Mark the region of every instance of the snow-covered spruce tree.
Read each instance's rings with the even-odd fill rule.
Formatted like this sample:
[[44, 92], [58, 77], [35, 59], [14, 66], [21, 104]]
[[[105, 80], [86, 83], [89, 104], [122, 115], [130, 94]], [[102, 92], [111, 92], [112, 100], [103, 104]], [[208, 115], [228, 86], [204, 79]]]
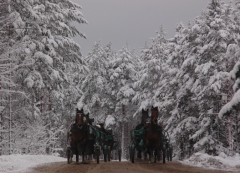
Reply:
[[[181, 93], [184, 91], [191, 93], [189, 103], [196, 103], [189, 105], [188, 109], [193, 109], [198, 104], [198, 110], [193, 113], [194, 119], [190, 119], [197, 122], [196, 130], [191, 135], [189, 139], [195, 141], [194, 150], [208, 152], [215, 149], [218, 152], [223, 150], [224, 145], [222, 142], [225, 140], [220, 140], [218, 132], [219, 126], [219, 120], [216, 115], [216, 105], [219, 101], [221, 97], [221, 94], [225, 92], [226, 76], [228, 58], [226, 54], [229, 45], [236, 44], [237, 34], [235, 31], [236, 26], [231, 16], [232, 12], [232, 7], [218, 0], [212, 0], [208, 6], [208, 11], [195, 19], [188, 36], [188, 44], [183, 48], [186, 52], [179, 76], [182, 78], [182, 86], [179, 92]], [[187, 116], [182, 120], [188, 122], [189, 116]]]
[[6, 27], [4, 27], [4, 24], [7, 24], [7, 20], [8, 11], [7, 4], [5, 0], [1, 0], [0, 3], [0, 46], [1, 44], [0, 53], [0, 155], [4, 154], [3, 153], [3, 150], [5, 150], [8, 148], [4, 146], [7, 145], [6, 136], [3, 132], [4, 128], [4, 118], [3, 120], [4, 110], [6, 110], [7, 109], [8, 95], [7, 89], [8, 87], [7, 83], [9, 82], [9, 71], [7, 74], [6, 72], [9, 67], [8, 58], [10, 57], [6, 55], [8, 54], [3, 52], [7, 52], [9, 40], [7, 32], [7, 26], [9, 26], [10, 25], [6, 25]]
[[138, 112], [141, 112], [143, 108], [145, 110], [151, 108], [152, 106], [157, 107], [161, 110], [165, 109], [167, 105], [163, 105], [164, 100], [167, 95], [164, 90], [166, 85], [165, 81], [163, 81], [165, 72], [169, 70], [166, 63], [168, 51], [167, 45], [167, 41], [165, 38], [166, 33], [165, 33], [163, 28], [160, 28], [160, 32], [158, 32], [156, 37], [152, 39], [152, 43], [149, 47], [142, 50], [141, 55], [141, 65], [137, 81], [133, 84], [136, 89], [136, 93], [132, 101], [138, 105]]
[[130, 101], [135, 92], [134, 93], [133, 84], [132, 86], [134, 79], [135, 81], [135, 73], [136, 75], [135, 67], [137, 60], [137, 58], [132, 51], [129, 50], [128, 46], [125, 46], [120, 50], [118, 55], [110, 62], [110, 66], [111, 66], [109, 70], [110, 78], [110, 82], [109, 86], [108, 86], [111, 91], [111, 95], [115, 97], [117, 102], [116, 105], [115, 112], [121, 110], [123, 105], [125, 105], [125, 106], [130, 104]]
[[3, 150], [2, 154], [11, 153], [10, 148], [12, 148], [10, 145], [11, 135], [9, 130], [11, 123], [13, 119], [12, 115], [18, 107], [18, 102], [16, 98], [26, 98], [26, 94], [20, 90], [19, 91], [15, 81], [14, 75], [16, 70], [20, 67], [24, 67], [19, 63], [19, 59], [15, 56], [18, 54], [18, 50], [24, 47], [24, 43], [21, 43], [18, 38], [18, 33], [14, 27], [23, 23], [20, 18], [16, 12], [12, 9], [12, 5], [9, 1], [5, 0], [1, 0], [0, 3], [0, 45], [0, 87], [0, 104], [1, 128], [0, 126], [1, 132], [1, 145]]
[[[163, 87], [164, 85], [165, 100], [166, 103], [163, 102], [163, 105], [166, 105], [162, 115], [160, 121], [163, 122], [166, 131], [170, 134], [171, 142], [176, 153], [179, 152], [179, 148], [180, 144], [179, 138], [180, 134], [185, 134], [182, 132], [186, 129], [184, 124], [187, 122], [182, 121], [184, 117], [189, 116], [190, 111], [185, 108], [191, 101], [187, 102], [187, 97], [190, 97], [189, 93], [186, 93], [185, 97], [181, 96], [182, 92], [180, 95], [181, 80], [178, 77], [179, 72], [182, 64], [184, 60], [184, 56], [185, 52], [183, 46], [187, 43], [187, 39], [189, 30], [190, 29], [181, 23], [177, 25], [175, 37], [168, 40], [167, 47], [168, 53], [167, 60], [165, 66], [169, 69], [166, 71], [164, 71], [164, 76], [162, 82]], [[195, 128], [192, 126], [192, 122], [188, 121], [189, 125], [188, 128]], [[180, 102], [179, 98], [182, 98], [182, 101]]]
[[[113, 60], [117, 57], [117, 55], [116, 51], [112, 49], [111, 43], [110, 43], [103, 48], [104, 52], [104, 56], [106, 61], [106, 69], [105, 81], [106, 79], [105, 93], [104, 97], [106, 101], [105, 102], [105, 107], [107, 107], [103, 109], [107, 109], [107, 118], [105, 121], [105, 127], [110, 128], [117, 134], [119, 130], [118, 116], [116, 113], [117, 100], [115, 95], [112, 95], [112, 89], [110, 83], [111, 85], [112, 79], [111, 81], [112, 71], [109, 69], [112, 69], [112, 65]], [[107, 122], [107, 121], [111, 119], [115, 121], [112, 121], [112, 124]]]
[[85, 58], [85, 60], [89, 69], [89, 73], [86, 74], [80, 83], [83, 93], [78, 101], [77, 105], [78, 109], [83, 109], [85, 113], [89, 113], [91, 117], [95, 118], [95, 122], [101, 123], [105, 123], [104, 122], [108, 113], [108, 100], [106, 88], [107, 82], [106, 83], [107, 65], [108, 60], [109, 62], [109, 58], [106, 54], [105, 49], [101, 47], [101, 43], [100, 42], [96, 42], [92, 49], [92, 50]]
[[[228, 129], [228, 133], [231, 132], [228, 135], [228, 142], [230, 146], [229, 148], [234, 152], [238, 152], [239, 151], [240, 135], [240, 124], [239, 119], [240, 121], [239, 108], [239, 80], [240, 74], [239, 72], [240, 66], [239, 64], [240, 50], [239, 44], [240, 40], [238, 36], [238, 44], [233, 44], [229, 46], [228, 45], [227, 55], [229, 59], [228, 62], [230, 65], [228, 67], [233, 69], [228, 73], [229, 81], [229, 83], [234, 83], [233, 86], [231, 85], [228, 86], [228, 92], [227, 99], [227, 103], [224, 105], [219, 113], [219, 117], [227, 122]], [[239, 0], [235, 0], [235, 7], [233, 13], [234, 21], [236, 22], [237, 26], [235, 29], [238, 34], [240, 33], [240, 15], [239, 17], [240, 11], [240, 2]], [[232, 64], [234, 64], [234, 67], [232, 68]]]
[[185, 71], [188, 74], [184, 75], [181, 74], [181, 67], [184, 61], [187, 56], [188, 52], [186, 48], [191, 42], [191, 38], [189, 38], [189, 33], [191, 29], [191, 25], [189, 22], [188, 26], [185, 26], [181, 23], [177, 25], [175, 37], [169, 40], [168, 45], [169, 55], [168, 53], [167, 63], [169, 67], [169, 72], [166, 72], [165, 78], [167, 79], [167, 91], [169, 100], [171, 107], [167, 112], [169, 115], [164, 116], [161, 121], [165, 121], [166, 126], [165, 128], [171, 136], [171, 142], [174, 146], [175, 153], [180, 153], [180, 147], [181, 143], [185, 143], [185, 147], [189, 142], [189, 134], [196, 129], [196, 113], [198, 110], [197, 103], [192, 101], [191, 98], [193, 94], [189, 85], [189, 78], [188, 73], [192, 74], [192, 69], [190, 68]]
[[122, 140], [121, 146], [122, 150], [123, 158], [128, 158], [127, 146], [129, 145], [130, 139], [128, 137], [130, 128], [131, 128], [128, 122], [130, 121], [133, 114], [134, 106], [131, 102], [131, 99], [135, 93], [133, 86], [133, 82], [135, 79], [136, 72], [135, 68], [137, 63], [137, 58], [132, 51], [129, 50], [128, 46], [124, 46], [119, 52], [111, 61], [109, 64], [108, 77], [109, 82], [107, 86], [109, 93], [111, 96], [111, 100], [113, 100], [115, 105], [115, 112], [114, 116], [117, 122], [117, 126], [123, 130], [118, 131], [119, 140]]
[[[13, 77], [14, 78], [18, 88], [22, 88], [22, 91], [25, 91], [27, 96], [24, 106], [18, 106], [18, 114], [14, 114], [15, 127], [23, 121], [30, 125], [35, 125], [35, 120], [39, 126], [46, 126], [44, 138], [50, 138], [46, 142], [41, 145], [43, 148], [38, 148], [39, 144], [31, 142], [31, 148], [35, 147], [42, 151], [46, 148], [52, 147], [53, 148], [57, 139], [55, 134], [53, 137], [51, 134], [61, 130], [60, 124], [62, 123], [62, 111], [64, 94], [66, 94], [64, 88], [68, 87], [72, 85], [71, 80], [69, 80], [66, 68], [74, 68], [66, 65], [65, 62], [69, 64], [81, 64], [81, 54], [79, 45], [74, 42], [71, 37], [78, 35], [85, 37], [73, 26], [71, 26], [71, 21], [76, 21], [80, 23], [86, 23], [80, 11], [81, 7], [78, 5], [70, 1], [61, 0], [49, 1], [42, 0], [38, 1], [17, 1], [11, 0], [11, 15], [15, 15], [19, 17], [11, 23], [13, 23], [13, 33], [17, 34], [16, 40], [21, 42], [21, 48], [16, 49], [14, 57], [18, 60], [18, 66], [15, 66]], [[33, 134], [29, 131], [30, 127], [22, 130], [27, 131], [31, 134]], [[24, 140], [24, 138], [17, 138], [13, 140]], [[13, 147], [18, 148], [16, 141]], [[18, 103], [24, 103], [21, 99]], [[28, 134], [25, 138], [29, 138]], [[39, 140], [43, 138], [39, 136]]]
[[[235, 83], [233, 87], [234, 94], [232, 98], [222, 107], [219, 113], [219, 117], [220, 119], [224, 119], [224, 117], [228, 117], [235, 114], [234, 123], [231, 124], [232, 137], [232, 141], [234, 141], [232, 145], [233, 145], [233, 150], [237, 152], [239, 151], [239, 146], [240, 140], [239, 136], [240, 134], [240, 130], [239, 126], [240, 122], [239, 106], [240, 102], [239, 97], [240, 99], [240, 62], [238, 61], [232, 70], [231, 72], [230, 70], [229, 77], [233, 80], [235, 80]], [[240, 50], [239, 48], [235, 55], [240, 56]]]

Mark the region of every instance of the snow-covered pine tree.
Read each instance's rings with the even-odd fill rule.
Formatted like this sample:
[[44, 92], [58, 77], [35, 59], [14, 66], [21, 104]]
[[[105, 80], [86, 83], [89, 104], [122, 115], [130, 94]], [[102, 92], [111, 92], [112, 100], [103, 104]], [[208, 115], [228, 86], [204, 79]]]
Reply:
[[17, 38], [18, 34], [14, 28], [16, 24], [21, 24], [19, 17], [15, 12], [12, 7], [11, 1], [3, 0], [0, 3], [1, 8], [0, 17], [0, 43], [1, 47], [0, 52], [0, 80], [1, 86], [0, 88], [1, 96], [0, 100], [1, 104], [1, 128], [0, 126], [1, 132], [1, 145], [3, 148], [3, 154], [10, 153], [12, 152], [12, 131], [11, 129], [14, 109], [13, 109], [16, 105], [16, 101], [14, 100], [17, 96], [26, 98], [25, 92], [18, 91], [17, 85], [13, 82], [15, 81], [14, 74], [16, 67], [20, 67], [19, 62], [15, 55], [17, 54], [17, 50], [22, 48], [22, 44]]
[[136, 93], [134, 97], [133, 98], [133, 102], [137, 104], [138, 106], [138, 111], [136, 112], [141, 112], [143, 108], [145, 110], [151, 108], [152, 106], [157, 107], [159, 107], [159, 109], [165, 109], [162, 106], [162, 102], [164, 99], [164, 88], [166, 83], [163, 81], [164, 75], [165, 72], [168, 71], [168, 66], [166, 65], [168, 50], [166, 37], [165, 39], [166, 34], [163, 27], [161, 27], [159, 32], [158, 32], [156, 37], [152, 39], [152, 43], [149, 47], [142, 50], [140, 59], [141, 59], [140, 65], [140, 69], [137, 81], [133, 84], [136, 89]]
[[167, 63], [169, 70], [165, 71], [164, 79], [165, 83], [165, 92], [167, 95], [166, 103], [168, 103], [168, 106], [160, 120], [160, 121], [165, 123], [165, 130], [167, 130], [171, 137], [171, 142], [174, 146], [174, 149], [177, 154], [179, 152], [180, 140], [179, 135], [184, 134], [183, 131], [186, 130], [191, 131], [194, 127], [193, 123], [194, 119], [190, 117], [188, 122], [188, 126], [184, 125], [186, 122], [182, 120], [187, 116], [191, 115], [192, 111], [187, 109], [188, 105], [192, 103], [187, 101], [190, 93], [182, 92], [181, 91], [182, 82], [178, 76], [182, 64], [184, 60], [184, 56], [186, 52], [184, 46], [188, 41], [188, 36], [189, 28], [180, 23], [176, 28], [176, 33], [174, 38], [170, 39], [167, 45], [169, 53], [168, 52]]
[[[16, 35], [14, 42], [19, 42], [21, 46], [17, 47], [13, 54], [17, 63], [14, 67], [14, 72], [12, 76], [17, 86], [17, 88], [26, 93], [27, 97], [21, 99], [17, 96], [16, 99], [20, 104], [17, 105], [14, 111], [16, 126], [22, 122], [23, 120], [33, 126], [34, 121], [39, 121], [38, 125], [47, 126], [46, 138], [51, 138], [51, 133], [55, 131], [55, 126], [57, 131], [61, 130], [59, 123], [62, 123], [62, 108], [65, 88], [71, 85], [66, 68], [75, 68], [73, 67], [66, 66], [65, 62], [72, 62], [72, 64], [79, 64], [79, 67], [82, 62], [80, 48], [78, 44], [73, 41], [72, 37], [76, 35], [85, 36], [78, 31], [71, 23], [73, 21], [80, 23], [86, 23], [80, 11], [81, 7], [71, 1], [60, 0], [52, 1], [41, 0], [39, 1], [10, 1], [11, 11], [7, 16], [15, 16], [15, 20], [12, 21], [13, 31], [12, 35]], [[48, 141], [47, 147], [55, 145], [50, 141]], [[22, 129], [23, 132], [32, 128]], [[82, 68], [79, 68], [78, 68], [80, 74]], [[25, 140], [23, 139], [17, 138], [16, 140]], [[18, 148], [17, 141], [15, 147]], [[44, 147], [47, 145], [41, 145]], [[21, 117], [21, 119], [16, 118]]]
[[133, 113], [133, 104], [131, 103], [131, 99], [135, 93], [134, 89], [133, 88], [133, 83], [135, 79], [136, 71], [137, 58], [132, 51], [129, 50], [128, 46], [124, 46], [119, 52], [116, 56], [112, 58], [111, 62], [109, 64], [108, 75], [109, 79], [108, 77], [109, 82], [107, 86], [109, 93], [114, 101], [115, 105], [115, 114], [114, 116], [118, 124], [116, 125], [122, 129], [121, 131], [118, 131], [119, 141], [121, 136], [122, 145], [121, 146], [122, 150], [122, 154], [123, 158], [127, 158], [128, 156], [127, 148], [129, 140], [129, 129], [132, 127], [129, 127], [128, 122], [130, 117], [132, 117]]
[[[221, 109], [219, 113], [219, 118], [223, 120], [227, 121], [228, 124], [232, 134], [231, 138], [233, 142], [232, 141], [232, 146], [233, 152], [239, 152], [240, 134], [240, 124], [239, 103], [239, 85], [240, 87], [239, 80], [239, 76], [240, 78], [239, 71], [240, 67], [239, 65], [240, 49], [239, 44], [240, 40], [238, 37], [238, 44], [233, 44], [228, 46], [227, 55], [229, 59], [228, 61], [229, 65], [230, 66], [228, 67], [233, 69], [228, 73], [229, 84], [230, 83], [234, 83], [233, 85], [229, 86], [229, 93], [232, 95], [228, 95], [225, 100], [227, 101], [223, 107]], [[234, 17], [234, 21], [236, 22], [237, 26], [235, 29], [238, 34], [240, 33], [240, 27], [239, 29], [240, 21], [240, 16], [239, 18], [240, 10], [240, 2], [239, 0], [235, 0], [235, 7], [233, 15]], [[234, 67], [232, 68], [232, 67], [234, 63]]]
[[[186, 27], [181, 23], [177, 25], [175, 37], [172, 39], [170, 39], [168, 44], [170, 53], [168, 54], [168, 58], [167, 62], [171, 73], [165, 73], [169, 81], [168, 84], [168, 92], [166, 92], [170, 94], [169, 100], [172, 106], [169, 112], [166, 112], [170, 115], [165, 117], [165, 120], [167, 117], [166, 125], [166, 129], [170, 134], [174, 148], [176, 153], [180, 154], [180, 150], [185, 150], [183, 151], [186, 155], [189, 145], [189, 136], [196, 128], [196, 118], [198, 110], [197, 103], [192, 101], [191, 98], [194, 95], [191, 91], [191, 78], [188, 74], [192, 73], [193, 69], [189, 68], [185, 69], [186, 74], [182, 74], [182, 68], [181, 70], [182, 65], [186, 58], [188, 54], [188, 49], [186, 49], [193, 40], [188, 36], [192, 26], [190, 22]], [[185, 148], [181, 148], [181, 144], [184, 144]]]
[[[195, 151], [203, 151], [208, 152], [213, 150], [222, 151], [224, 146], [223, 141], [219, 139], [219, 134], [218, 130], [220, 127], [215, 106], [221, 97], [221, 94], [225, 92], [226, 75], [228, 58], [226, 54], [228, 45], [236, 44], [237, 33], [235, 31], [236, 26], [231, 16], [232, 12], [232, 7], [219, 0], [212, 0], [208, 6], [208, 11], [195, 19], [188, 36], [188, 43], [185, 48], [186, 52], [180, 74], [185, 80], [182, 81], [184, 85], [181, 86], [184, 90], [193, 93], [190, 97], [191, 103], [195, 103], [199, 106], [198, 108], [199, 112], [195, 112], [194, 116], [197, 120], [198, 125], [196, 129], [189, 139], [195, 141], [194, 147]], [[191, 106], [191, 104], [188, 109], [195, 108]], [[184, 119], [187, 121], [188, 116]]]
[[100, 42], [96, 42], [92, 49], [92, 50], [85, 58], [85, 60], [89, 69], [89, 73], [86, 74], [80, 83], [83, 93], [78, 101], [77, 105], [78, 109], [83, 109], [85, 113], [90, 113], [90, 116], [94, 118], [96, 122], [100, 122], [104, 123], [105, 120], [108, 112], [108, 108], [107, 103], [108, 105], [107, 93], [105, 88], [107, 84], [106, 81], [107, 67], [106, 67], [108, 59], [108, 58], [105, 53], [105, 50], [101, 47], [101, 43]]
[[[106, 65], [105, 65], [107, 70], [106, 71], [105, 79], [106, 81], [105, 92], [106, 92], [104, 96], [106, 101], [105, 102], [105, 108], [106, 106], [108, 116], [114, 118], [116, 121], [117, 117], [117, 116], [115, 112], [116, 106], [117, 101], [115, 96], [112, 95], [112, 88], [109, 88], [112, 81], [111, 82], [111, 78], [110, 80], [112, 74], [110, 69], [112, 69], [112, 66], [110, 66], [114, 64], [110, 63], [115, 59], [117, 55], [116, 51], [112, 49], [112, 44], [110, 43], [103, 48], [104, 52], [104, 56], [106, 61]], [[117, 125], [113, 130], [119, 131], [118, 130]], [[106, 124], [104, 125], [108, 126], [108, 124]]]
[[4, 56], [3, 55], [6, 50], [8, 46], [7, 30], [6, 29], [8, 28], [3, 25], [7, 23], [6, 17], [8, 13], [7, 8], [7, 4], [5, 0], [1, 0], [0, 3], [0, 46], [1, 44], [0, 53], [0, 155], [2, 155], [3, 151], [2, 151], [4, 147], [3, 147], [6, 142], [4, 142], [4, 137], [7, 135], [4, 135], [3, 116], [3, 112], [7, 105], [6, 106], [7, 98], [7, 91], [4, 92], [4, 85], [6, 85], [5, 81], [6, 82], [10, 80], [6, 80], [8, 73], [4, 74], [4, 73], [6, 70], [7, 66], [9, 66], [9, 63], [7, 63], [7, 58]]
[[[234, 121], [235, 123], [232, 125], [231, 130], [233, 130], [233, 137], [234, 145], [233, 143], [233, 148], [237, 153], [239, 150], [239, 145], [240, 141], [239, 136], [240, 132], [239, 127], [240, 121], [239, 106], [240, 100], [239, 102], [240, 94], [240, 84], [239, 80], [240, 76], [240, 62], [238, 61], [235, 65], [231, 72], [230, 70], [229, 76], [231, 79], [235, 81], [235, 83], [233, 87], [234, 94], [232, 98], [222, 107], [219, 113], [219, 117], [220, 119], [224, 119], [224, 116], [229, 116], [233, 114], [235, 114], [236, 115]], [[240, 50], [238, 47], [238, 51], [234, 54], [238, 57], [240, 56]]]

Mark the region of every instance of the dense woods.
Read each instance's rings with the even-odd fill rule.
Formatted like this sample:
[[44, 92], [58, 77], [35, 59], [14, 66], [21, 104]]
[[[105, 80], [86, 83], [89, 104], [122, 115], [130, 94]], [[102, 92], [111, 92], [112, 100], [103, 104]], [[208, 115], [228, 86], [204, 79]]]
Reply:
[[112, 49], [111, 44], [103, 46], [100, 42], [96, 42], [91, 51], [85, 57], [81, 53], [80, 46], [73, 40], [73, 36], [80, 35], [84, 40], [86, 36], [76, 29], [72, 22], [87, 24], [81, 13], [81, 6], [70, 1], [62, 0], [29, 0], [25, 1], [13, 0], [0, 0], [0, 154], [19, 153], [54, 153], [66, 148], [66, 132], [75, 116], [75, 108], [81, 109], [95, 119], [95, 123], [105, 123], [106, 126], [111, 127], [118, 137], [126, 142], [121, 145], [126, 148], [129, 138], [129, 130], [141, 120], [141, 112], [152, 107], [158, 107], [160, 117], [159, 122], [169, 134], [174, 147], [174, 152], [177, 157], [181, 149], [180, 145], [184, 144], [187, 157], [193, 153], [200, 151], [212, 154], [223, 152], [230, 155], [240, 151], [240, 118], [239, 109], [240, 95], [239, 91], [240, 85], [240, 46], [240, 1], [236, 0], [231, 5], [219, 0], [210, 0], [206, 11], [201, 14], [188, 24], [179, 23], [176, 28], [176, 32], [174, 38], [167, 38], [165, 28], [161, 26], [149, 45], [145, 46], [138, 54], [127, 45], [118, 51]]

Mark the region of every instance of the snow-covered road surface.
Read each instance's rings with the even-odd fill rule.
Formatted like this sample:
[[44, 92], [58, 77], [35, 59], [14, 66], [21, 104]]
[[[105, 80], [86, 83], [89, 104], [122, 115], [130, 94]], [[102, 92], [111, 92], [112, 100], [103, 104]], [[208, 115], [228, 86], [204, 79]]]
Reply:
[[59, 162], [65, 161], [66, 159], [60, 157], [47, 155], [24, 155], [16, 154], [18, 155], [12, 154], [14, 155], [6, 155], [0, 156], [0, 173], [23, 173], [35, 166], [46, 163]]
[[[146, 161], [138, 160], [133, 164], [127, 161], [121, 162], [121, 163], [116, 161], [105, 163], [101, 160], [99, 165], [95, 162], [91, 162], [88, 164], [77, 164], [74, 162], [68, 165], [66, 158], [56, 157], [58, 156], [40, 155], [12, 155], [0, 156], [0, 173], [56, 173], [54, 172], [63, 173], [85, 172], [98, 173], [106, 171], [110, 173], [125, 172], [140, 173], [155, 172], [162, 173], [160, 172], [192, 173], [224, 173], [228, 172], [235, 173], [240, 173], [240, 157], [238, 153], [233, 157], [229, 157], [223, 154], [223, 153], [216, 157], [205, 154], [196, 153], [188, 159], [180, 162], [176, 161], [172, 162], [168, 162], [165, 164], [160, 163], [154, 164], [150, 164]], [[196, 167], [188, 167], [191, 166], [198, 166]]]

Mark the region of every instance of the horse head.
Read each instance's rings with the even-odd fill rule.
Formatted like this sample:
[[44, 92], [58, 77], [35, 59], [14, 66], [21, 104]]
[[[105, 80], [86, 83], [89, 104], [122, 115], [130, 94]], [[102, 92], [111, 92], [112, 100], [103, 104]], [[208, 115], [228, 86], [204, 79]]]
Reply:
[[156, 107], [154, 108], [152, 108], [152, 112], [151, 117], [152, 122], [157, 123], [158, 117], [158, 108]]
[[79, 112], [76, 114], [76, 124], [80, 125], [84, 123], [84, 117], [83, 113]]

